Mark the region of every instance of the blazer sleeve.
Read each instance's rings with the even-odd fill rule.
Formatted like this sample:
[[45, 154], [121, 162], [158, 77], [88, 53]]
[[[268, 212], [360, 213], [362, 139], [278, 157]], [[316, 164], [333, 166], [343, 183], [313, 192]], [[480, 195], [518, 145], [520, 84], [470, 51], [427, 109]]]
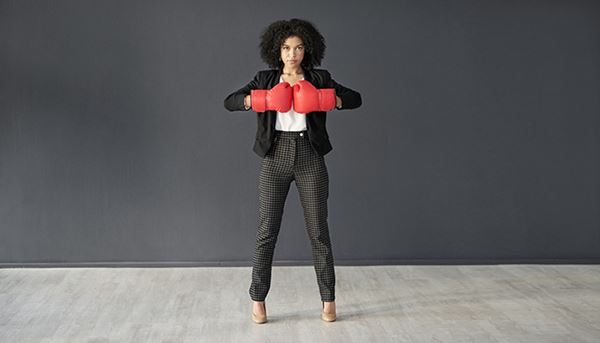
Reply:
[[354, 90], [344, 86], [338, 83], [332, 78], [330, 73], [327, 70], [327, 88], [334, 88], [336, 95], [340, 97], [342, 101], [342, 104], [339, 110], [359, 108], [362, 104], [361, 94]]
[[246, 109], [244, 105], [244, 100], [245, 96], [250, 95], [252, 89], [259, 89], [259, 72], [257, 72], [253, 79], [243, 87], [232, 93], [227, 96], [224, 101], [224, 106], [227, 110], [232, 111], [248, 111], [252, 108]]

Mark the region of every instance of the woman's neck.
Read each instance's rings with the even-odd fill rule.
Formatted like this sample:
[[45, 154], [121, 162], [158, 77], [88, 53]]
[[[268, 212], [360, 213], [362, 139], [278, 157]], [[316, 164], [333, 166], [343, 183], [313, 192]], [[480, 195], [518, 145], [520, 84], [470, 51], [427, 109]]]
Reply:
[[304, 73], [304, 72], [301, 67], [297, 67], [299, 68], [289, 69], [283, 68], [281, 72], [285, 75], [303, 75]]

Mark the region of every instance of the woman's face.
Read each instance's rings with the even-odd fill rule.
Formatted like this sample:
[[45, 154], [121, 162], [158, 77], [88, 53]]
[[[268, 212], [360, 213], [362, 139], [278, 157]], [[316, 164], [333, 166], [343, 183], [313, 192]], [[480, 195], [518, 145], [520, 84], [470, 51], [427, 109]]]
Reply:
[[284, 42], [281, 47], [281, 59], [287, 68], [296, 68], [300, 66], [304, 56], [304, 45], [300, 37], [296, 36], [292, 36], [287, 38]]

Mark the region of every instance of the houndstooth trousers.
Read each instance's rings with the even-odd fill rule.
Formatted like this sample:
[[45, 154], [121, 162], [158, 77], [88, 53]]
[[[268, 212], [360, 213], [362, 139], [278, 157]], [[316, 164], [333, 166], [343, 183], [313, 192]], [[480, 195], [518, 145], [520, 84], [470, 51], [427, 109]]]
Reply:
[[259, 217], [255, 250], [253, 258], [252, 280], [249, 291], [252, 301], [264, 301], [270, 288], [273, 256], [282, 220], [286, 198], [292, 181], [296, 183], [304, 213], [305, 222], [312, 249], [313, 261], [322, 302], [335, 300], [335, 279], [334, 262], [328, 226], [328, 209], [329, 183], [328, 172], [324, 158], [312, 148], [306, 131], [276, 131], [274, 144], [262, 161], [259, 179]]

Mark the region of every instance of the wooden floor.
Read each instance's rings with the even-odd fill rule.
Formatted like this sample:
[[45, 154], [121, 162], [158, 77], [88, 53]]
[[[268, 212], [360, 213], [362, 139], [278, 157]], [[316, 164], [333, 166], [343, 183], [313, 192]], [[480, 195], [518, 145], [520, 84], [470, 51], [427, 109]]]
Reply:
[[328, 323], [319, 319], [321, 304], [313, 267], [274, 266], [271, 290], [266, 300], [269, 322], [261, 325], [251, 322], [251, 301], [248, 293], [251, 271], [250, 267], [162, 268], [82, 268], [0, 269], [0, 342], [312, 342], [477, 342], [570, 343], [583, 342], [600, 343], [600, 265], [544, 265], [420, 266], [336, 266], [337, 285], [336, 290], [337, 322]]

